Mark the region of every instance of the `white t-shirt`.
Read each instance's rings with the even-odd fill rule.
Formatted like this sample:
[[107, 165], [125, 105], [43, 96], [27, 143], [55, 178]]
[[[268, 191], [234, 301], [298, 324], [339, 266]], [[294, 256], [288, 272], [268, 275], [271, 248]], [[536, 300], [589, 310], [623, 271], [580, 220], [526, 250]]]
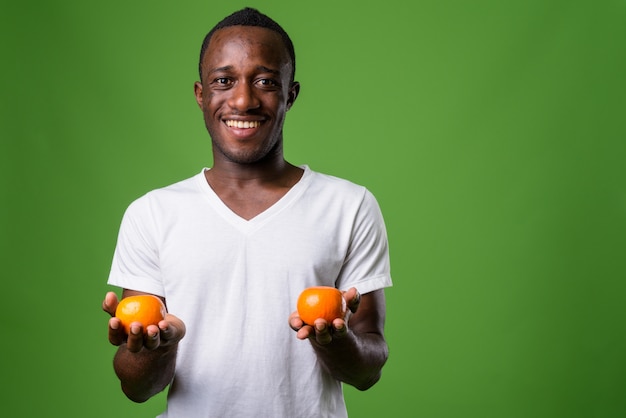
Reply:
[[298, 183], [272, 207], [250, 220], [239, 217], [224, 204], [209, 186], [202, 172], [191, 178], [149, 193], [133, 202], [124, 214], [108, 284], [165, 296], [169, 312], [185, 321], [187, 333], [179, 346], [175, 378], [169, 389], [167, 410], [161, 417], [191, 418], [196, 417], [299, 417], [347, 417], [340, 383], [322, 369], [309, 342], [298, 340], [288, 325], [288, 315], [295, 310], [298, 294], [307, 287], [317, 285], [334, 286], [344, 290], [354, 286], [362, 293], [391, 286], [387, 239], [383, 219], [376, 200], [365, 188], [338, 178], [314, 172], [304, 165], [305, 172]]

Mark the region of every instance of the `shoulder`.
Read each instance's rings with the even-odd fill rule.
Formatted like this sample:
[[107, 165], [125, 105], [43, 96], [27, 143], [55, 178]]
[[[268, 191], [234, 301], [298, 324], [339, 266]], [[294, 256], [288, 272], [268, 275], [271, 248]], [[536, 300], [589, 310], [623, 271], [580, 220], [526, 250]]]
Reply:
[[310, 174], [311, 178], [308, 190], [309, 199], [330, 210], [334, 208], [343, 210], [347, 214], [357, 214], [355, 213], [368, 214], [373, 213], [378, 216], [380, 209], [377, 200], [370, 190], [364, 186], [343, 178], [332, 175], [311, 171]]
[[171, 184], [166, 186], [154, 189], [133, 200], [128, 207], [127, 212], [142, 212], [151, 211], [156, 208], [182, 204], [188, 199], [200, 193], [199, 182], [199, 177], [204, 175], [202, 172], [191, 177]]
[[369, 193], [367, 189], [363, 186], [346, 179], [332, 175], [314, 171], [309, 169], [311, 177], [311, 186], [317, 190], [338, 195], [352, 198]]

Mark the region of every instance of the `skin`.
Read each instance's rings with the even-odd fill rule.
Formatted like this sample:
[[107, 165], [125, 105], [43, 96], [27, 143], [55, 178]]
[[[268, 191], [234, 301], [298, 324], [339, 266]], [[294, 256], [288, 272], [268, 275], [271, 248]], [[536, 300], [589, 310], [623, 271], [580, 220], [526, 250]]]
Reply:
[[[120, 381], [122, 390], [128, 398], [136, 402], [144, 402], [154, 395], [162, 391], [171, 381], [174, 375], [178, 343], [184, 337], [186, 330], [185, 325], [182, 320], [168, 313], [158, 325], [149, 325], [145, 331], [140, 323], [131, 323], [130, 334], [126, 335], [119, 319], [114, 316], [118, 301], [117, 295], [113, 292], [107, 292], [102, 305], [103, 310], [110, 315], [108, 336], [110, 343], [118, 347], [114, 360], [114, 369]], [[124, 289], [122, 298], [145, 293]]]
[[[202, 63], [202, 81], [194, 84], [195, 98], [203, 114], [206, 127], [212, 139], [213, 167], [204, 173], [208, 183], [228, 207], [244, 219], [251, 219], [273, 205], [301, 178], [303, 170], [287, 162], [283, 154], [283, 125], [286, 113], [294, 103], [301, 86], [291, 79], [291, 61], [279, 35], [270, 30], [257, 27], [234, 26], [218, 30], [212, 38]], [[305, 325], [294, 311], [287, 319], [297, 339], [308, 340], [314, 349], [322, 366], [337, 379], [364, 390], [376, 383], [388, 355], [387, 345], [384, 338], [385, 304], [384, 291], [380, 290], [360, 295], [354, 287], [343, 293], [349, 308], [345, 318], [338, 318], [329, 323], [322, 319], [315, 320], [314, 326]], [[114, 315], [118, 302], [116, 294], [110, 291], [105, 297], [102, 307], [111, 317], [109, 321], [109, 341], [118, 348], [113, 363], [124, 393], [132, 400], [142, 402], [163, 390], [171, 381], [174, 375], [178, 345], [185, 335], [185, 324], [170, 312], [158, 325], [148, 326], [145, 333], [140, 324], [132, 324], [130, 336], [125, 335], [120, 322]], [[227, 126], [229, 120], [252, 123], [254, 127], [240, 128]], [[124, 289], [122, 297], [144, 293]]]
[[[283, 125], [286, 113], [296, 100], [300, 88], [300, 84], [291, 80], [291, 61], [279, 35], [265, 28], [236, 26], [222, 29], [215, 33], [204, 56], [202, 82], [195, 82], [194, 89], [196, 100], [203, 113], [206, 127], [212, 139], [214, 165], [205, 174], [209, 184], [229, 208], [245, 219], [250, 219], [271, 206], [283, 196], [302, 176], [303, 171], [285, 161], [283, 157]], [[259, 128], [247, 129], [228, 128], [225, 120], [260, 122]]]
[[366, 390], [375, 384], [380, 378], [382, 368], [388, 358], [388, 348], [383, 334], [385, 318], [385, 298], [383, 289], [360, 295], [355, 288], [351, 288], [342, 294], [349, 309], [345, 318], [336, 318], [330, 323], [320, 318], [314, 321], [314, 326], [305, 325], [295, 310], [289, 317], [289, 324], [299, 339], [308, 339], [314, 348], [322, 366], [333, 376], [337, 379], [353, 386], [360, 390]]

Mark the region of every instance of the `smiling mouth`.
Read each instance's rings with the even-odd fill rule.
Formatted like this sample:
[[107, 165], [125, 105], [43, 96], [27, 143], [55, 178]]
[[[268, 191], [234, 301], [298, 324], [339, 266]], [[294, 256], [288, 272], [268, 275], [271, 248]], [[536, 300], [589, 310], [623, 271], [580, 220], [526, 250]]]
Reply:
[[226, 120], [225, 123], [228, 127], [240, 129], [247, 129], [256, 128], [260, 127], [261, 123], [261, 121], [251, 121], [231, 120]]

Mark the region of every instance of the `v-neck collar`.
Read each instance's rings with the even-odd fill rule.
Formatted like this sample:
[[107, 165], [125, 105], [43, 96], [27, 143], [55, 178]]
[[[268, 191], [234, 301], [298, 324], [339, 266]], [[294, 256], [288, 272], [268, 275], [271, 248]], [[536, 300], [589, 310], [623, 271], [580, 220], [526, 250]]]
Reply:
[[271, 206], [251, 219], [247, 220], [234, 212], [222, 201], [209, 184], [205, 176], [205, 171], [210, 169], [205, 167], [200, 173], [196, 175], [196, 181], [201, 191], [216, 212], [227, 221], [243, 232], [251, 232], [264, 224], [296, 200], [304, 191], [310, 182], [313, 173], [307, 165], [300, 166], [304, 171], [298, 182], [293, 186], [276, 202]]

